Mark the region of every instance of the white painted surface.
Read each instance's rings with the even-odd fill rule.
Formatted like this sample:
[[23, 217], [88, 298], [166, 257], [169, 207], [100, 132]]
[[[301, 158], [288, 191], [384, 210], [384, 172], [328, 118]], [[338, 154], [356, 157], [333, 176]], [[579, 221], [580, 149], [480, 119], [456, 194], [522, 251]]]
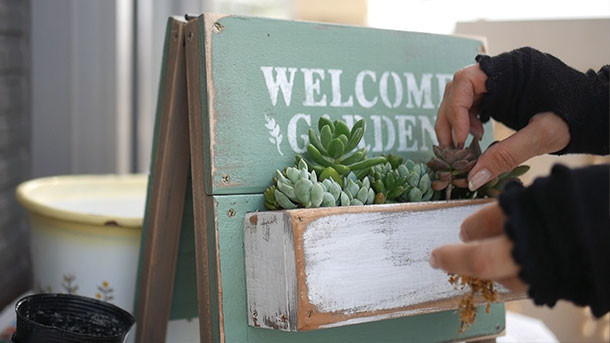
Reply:
[[[247, 286], [248, 318], [249, 326], [275, 327], [284, 330], [296, 330], [296, 277], [295, 254], [291, 231], [285, 230], [285, 223], [289, 221], [280, 212], [263, 212], [247, 216], [245, 222], [245, 252], [245, 262]], [[250, 217], [256, 218], [255, 223], [249, 220]]]
[[[451, 299], [460, 296], [464, 291], [454, 290], [445, 272], [430, 268], [428, 261], [431, 250], [441, 245], [461, 242], [458, 237], [460, 222], [485, 204], [467, 205], [462, 202], [448, 208], [443, 203], [419, 204], [385, 205], [357, 212], [352, 209], [320, 209], [248, 213], [245, 218], [245, 251], [249, 325], [291, 331], [340, 326], [452, 309], [458, 304]], [[499, 293], [509, 293], [506, 289], [499, 287]], [[302, 247], [296, 245], [300, 240]]]
[[459, 225], [466, 216], [481, 206], [466, 206], [421, 212], [373, 213], [342, 214], [321, 218], [311, 223], [304, 235], [304, 250], [309, 301], [323, 312], [343, 312], [348, 313], [374, 311], [402, 307], [450, 297], [457, 294], [448, 282], [446, 272], [430, 268], [428, 261], [431, 250], [440, 245], [459, 242]]

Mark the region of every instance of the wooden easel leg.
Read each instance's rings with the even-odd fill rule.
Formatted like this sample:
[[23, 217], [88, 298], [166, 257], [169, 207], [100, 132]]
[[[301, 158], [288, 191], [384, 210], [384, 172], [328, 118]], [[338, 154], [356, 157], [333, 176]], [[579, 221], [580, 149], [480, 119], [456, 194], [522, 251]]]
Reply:
[[180, 237], [189, 164], [189, 147], [184, 46], [183, 29], [184, 23], [172, 18], [167, 25], [171, 25], [170, 36], [165, 39], [169, 46], [166, 58], [166, 70], [164, 74], [161, 95], [163, 102], [157, 122], [157, 129], [156, 147], [148, 197], [146, 221], [144, 231], [143, 253], [141, 257], [139, 292], [136, 314], [137, 318], [136, 341], [140, 343], [164, 342], [167, 334], [167, 324], [169, 320]]

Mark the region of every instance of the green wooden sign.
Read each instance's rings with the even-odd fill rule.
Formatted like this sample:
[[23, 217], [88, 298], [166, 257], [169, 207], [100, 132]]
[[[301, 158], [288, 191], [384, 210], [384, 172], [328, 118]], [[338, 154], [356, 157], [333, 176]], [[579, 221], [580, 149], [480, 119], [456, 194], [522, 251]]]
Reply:
[[397, 153], [415, 160], [427, 160], [432, 154], [431, 145], [437, 143], [434, 131], [435, 118], [446, 84], [457, 70], [474, 62], [474, 57], [483, 47], [478, 40], [447, 36], [312, 23], [229, 16], [217, 19], [211, 33], [200, 26], [199, 37], [206, 37], [205, 60], [211, 70], [202, 70], [201, 75], [207, 75], [203, 98], [207, 98], [208, 108], [201, 114], [208, 125], [204, 140], [208, 153], [206, 166], [207, 194], [246, 194], [263, 192], [275, 170], [291, 165], [296, 154], [305, 152], [308, 141], [307, 131], [310, 126], [316, 127], [320, 115], [343, 120], [350, 126], [359, 119], [366, 119], [366, 132], [360, 147], [368, 147], [369, 156], [385, 153]]
[[[413, 342], [458, 340], [499, 334], [505, 329], [503, 304], [493, 305], [489, 314], [480, 313], [476, 322], [465, 334], [458, 334], [459, 320], [457, 313], [450, 311], [305, 332], [284, 332], [248, 326], [244, 250], [244, 216], [249, 212], [264, 210], [262, 193], [270, 184], [274, 171], [293, 164], [296, 155], [305, 151], [308, 130], [322, 116], [343, 120], [351, 126], [356, 120], [365, 119], [367, 128], [363, 142], [371, 155], [392, 152], [416, 160], [427, 160], [432, 154], [431, 146], [436, 142], [433, 126], [445, 85], [457, 70], [473, 62], [475, 55], [481, 51], [481, 42], [465, 38], [354, 27], [234, 16], [203, 15], [186, 23], [175, 18], [168, 20], [150, 180], [162, 181], [160, 171], [174, 176], [173, 183], [161, 183], [169, 190], [186, 188], [183, 207], [174, 226], [154, 227], [164, 215], [163, 194], [156, 194], [150, 181], [140, 264], [148, 288], [144, 288], [140, 277], [140, 298], [154, 303], [155, 282], [174, 284], [163, 289], [173, 293], [170, 319], [200, 317], [202, 341], [268, 343], [297, 342]], [[191, 174], [180, 178], [171, 173], [172, 154], [159, 155], [159, 151], [181, 151], [171, 125], [162, 122], [168, 117], [189, 120]], [[167, 249], [171, 256], [153, 253], [165, 243], [149, 239], [163, 230], [177, 230], [168, 244], [175, 244], [176, 250]], [[183, 81], [185, 57], [189, 118], [180, 110], [184, 104], [184, 90], [175, 84]], [[155, 267], [168, 258], [176, 258], [175, 268], [167, 273]], [[488, 134], [483, 146], [491, 142]], [[147, 324], [154, 324], [155, 314]]]

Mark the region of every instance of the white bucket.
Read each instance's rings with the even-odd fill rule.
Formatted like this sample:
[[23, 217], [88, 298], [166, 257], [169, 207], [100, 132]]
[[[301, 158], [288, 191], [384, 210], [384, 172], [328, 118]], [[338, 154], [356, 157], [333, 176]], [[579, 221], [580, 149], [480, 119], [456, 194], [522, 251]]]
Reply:
[[71, 293], [108, 301], [133, 314], [134, 300], [142, 223], [146, 198], [147, 175], [80, 175], [42, 178], [25, 182], [17, 188], [17, 199], [28, 210], [31, 222], [31, 252], [35, 292]]

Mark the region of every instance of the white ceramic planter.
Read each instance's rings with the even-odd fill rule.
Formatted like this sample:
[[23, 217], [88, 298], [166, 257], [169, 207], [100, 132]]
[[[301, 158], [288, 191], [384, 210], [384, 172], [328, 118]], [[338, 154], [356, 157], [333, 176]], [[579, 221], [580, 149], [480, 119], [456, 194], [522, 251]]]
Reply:
[[133, 313], [134, 296], [138, 263], [140, 240], [146, 195], [147, 175], [128, 175], [124, 176], [106, 175], [83, 175], [81, 176], [64, 176], [44, 178], [29, 181], [20, 185], [17, 190], [17, 197], [21, 204], [28, 210], [31, 221], [31, 250], [35, 292], [49, 292], [72, 293], [108, 301]]

